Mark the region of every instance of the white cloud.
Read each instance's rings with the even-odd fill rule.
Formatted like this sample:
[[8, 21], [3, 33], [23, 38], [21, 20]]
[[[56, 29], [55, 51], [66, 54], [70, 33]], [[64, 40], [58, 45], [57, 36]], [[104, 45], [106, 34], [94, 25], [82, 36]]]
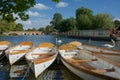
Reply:
[[43, 4], [39, 3], [35, 5], [34, 8], [42, 10], [53, 9]]
[[27, 21], [16, 20], [18, 21], [15, 22], [23, 24], [24, 28], [24, 29], [33, 28], [33, 27], [37, 29], [41, 27], [46, 27], [48, 24], [49, 26], [49, 24], [51, 20], [50, 19], [46, 19], [36, 18], [37, 19], [32, 20], [34, 19], [31, 20], [31, 19]]
[[28, 12], [29, 16], [36, 16], [36, 17], [41, 15], [37, 12], [28, 11], [27, 14]]
[[68, 6], [68, 3], [64, 2], [60, 2], [57, 4], [56, 5], [57, 8], [66, 7]]

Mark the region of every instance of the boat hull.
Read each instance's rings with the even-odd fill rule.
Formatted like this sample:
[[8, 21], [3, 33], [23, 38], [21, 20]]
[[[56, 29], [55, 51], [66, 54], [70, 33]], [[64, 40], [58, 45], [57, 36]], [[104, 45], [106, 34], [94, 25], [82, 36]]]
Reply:
[[35, 61], [27, 60], [27, 62], [30, 68], [31, 68], [35, 75], [35, 79], [36, 78], [44, 71], [55, 61], [57, 55], [53, 56], [53, 58], [47, 61], [38, 63], [37, 62], [37, 65]]

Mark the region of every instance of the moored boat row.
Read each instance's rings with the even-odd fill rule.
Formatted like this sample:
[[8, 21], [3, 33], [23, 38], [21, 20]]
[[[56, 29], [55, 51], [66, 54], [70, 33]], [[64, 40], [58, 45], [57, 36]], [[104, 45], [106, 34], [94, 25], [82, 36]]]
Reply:
[[[78, 76], [84, 79], [85, 80], [119, 80], [120, 78], [120, 63], [113, 60], [110, 59], [112, 58], [108, 58], [100, 54], [98, 54], [97, 50], [96, 52], [91, 50], [92, 48], [89, 50], [84, 49], [84, 48], [81, 43], [77, 42], [74, 42], [60, 46], [59, 51], [59, 52], [61, 56], [61, 60], [66, 67], [72, 72]], [[110, 54], [109, 53], [109, 52], [105, 53], [106, 54], [110, 55], [113, 54], [115, 54], [110, 52]], [[119, 53], [115, 53], [118, 54], [117, 57], [119, 54], [119, 58], [120, 56]], [[104, 54], [104, 53], [103, 51], [102, 54]]]
[[7, 58], [8, 58], [11, 65], [12, 65], [18, 61], [22, 58], [25, 57], [25, 58], [27, 62], [29, 67], [34, 73], [36, 78], [52, 64], [57, 57], [59, 51], [61, 58], [61, 60], [66, 67], [75, 74], [80, 77], [86, 80], [107, 80], [105, 79], [112, 80], [119, 80], [120, 78], [119, 76], [120, 72], [120, 60], [119, 62], [120, 56], [120, 50], [113, 50], [111, 49], [98, 47], [94, 46], [86, 45], [76, 41], [75, 42], [71, 42], [67, 44], [61, 45], [58, 50], [57, 48], [53, 43], [47, 42], [40, 43], [38, 46], [34, 47], [33, 43], [28, 41], [24, 41], [26, 42], [22, 42], [17, 45], [10, 48], [5, 51], [6, 53]]

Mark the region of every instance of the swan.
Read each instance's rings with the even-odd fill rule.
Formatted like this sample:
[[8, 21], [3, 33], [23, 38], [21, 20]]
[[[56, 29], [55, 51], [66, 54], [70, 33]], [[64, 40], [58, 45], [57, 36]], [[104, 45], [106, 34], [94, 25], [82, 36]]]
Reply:
[[103, 46], [110, 48], [116, 47], [115, 46], [116, 42], [112, 39], [111, 38], [112, 44], [104, 44]]
[[61, 43], [62, 43], [62, 40], [58, 40], [56, 37], [56, 42]]

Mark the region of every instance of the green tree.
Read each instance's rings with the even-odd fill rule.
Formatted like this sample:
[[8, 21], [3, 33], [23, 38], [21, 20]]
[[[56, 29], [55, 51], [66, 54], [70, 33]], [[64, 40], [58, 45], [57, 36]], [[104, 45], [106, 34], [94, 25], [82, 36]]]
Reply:
[[46, 26], [45, 30], [47, 34], [48, 34], [54, 31], [54, 28], [52, 26], [48, 25], [49, 26]]
[[18, 23], [15, 28], [14, 30], [17, 31], [23, 31], [24, 29], [23, 30], [23, 25], [20, 23]]
[[45, 32], [45, 28], [43, 27], [41, 27], [37, 30], [40, 31]]
[[115, 20], [114, 22], [115, 28], [119, 27], [120, 25], [120, 21], [119, 20]]
[[110, 14], [106, 14], [100, 13], [96, 15], [94, 21], [94, 25], [96, 29], [107, 29], [114, 28], [113, 19], [113, 18]]
[[2, 20], [1, 18], [0, 23], [0, 33], [3, 34], [1, 33], [6, 32], [13, 31], [15, 29], [16, 25], [16, 23], [14, 22], [9, 22], [5, 20]]
[[55, 29], [59, 24], [60, 24], [63, 19], [61, 14], [59, 13], [55, 13], [51, 22], [50, 22]]
[[[29, 19], [29, 15], [25, 13], [29, 8], [33, 7], [36, 3], [36, 1], [34, 0], [0, 0], [0, 16], [4, 19], [10, 21], [14, 21], [19, 18], [22, 20], [26, 20]], [[54, 2], [58, 2], [61, 0], [51, 0]], [[15, 17], [12, 15], [17, 14], [18, 16], [19, 17]]]
[[3, 19], [10, 21], [14, 21], [19, 17], [13, 17], [14, 14], [18, 14], [18, 15], [21, 20], [27, 20], [29, 17], [29, 15], [24, 12], [27, 11], [29, 8], [34, 6], [35, 4], [35, 0], [21, 0], [23, 1], [15, 0], [0, 0], [0, 17], [1, 15]]
[[76, 11], [76, 15], [77, 27], [79, 29], [91, 29], [93, 22], [92, 24], [93, 20], [94, 17], [93, 16], [93, 11], [87, 8], [81, 7], [82, 8], [78, 8]]
[[72, 30], [76, 30], [76, 20], [73, 18], [67, 18], [69, 19], [65, 19], [60, 23], [61, 24], [57, 26], [57, 30], [60, 32], [64, 32]]

